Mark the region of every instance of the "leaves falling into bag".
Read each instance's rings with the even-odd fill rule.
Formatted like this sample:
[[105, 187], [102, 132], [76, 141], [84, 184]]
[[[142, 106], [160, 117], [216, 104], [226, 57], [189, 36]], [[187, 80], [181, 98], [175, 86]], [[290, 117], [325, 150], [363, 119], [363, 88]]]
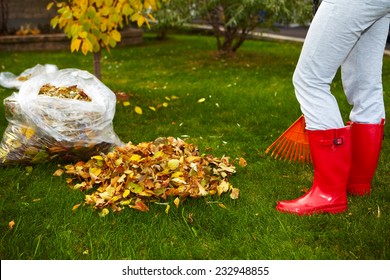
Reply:
[[[147, 202], [157, 202], [161, 199], [165, 200], [170, 197], [176, 197], [174, 203], [177, 208], [186, 197], [197, 198], [216, 195], [220, 196], [224, 193], [230, 193], [231, 199], [237, 199], [240, 191], [228, 182], [228, 177], [237, 171], [235, 166], [229, 162], [229, 157], [216, 158], [211, 155], [200, 155], [197, 147], [180, 139], [169, 137], [167, 138], [159, 138], [152, 142], [147, 142], [136, 145], [129, 143], [123, 146], [116, 147], [114, 151], [104, 154], [94, 156], [87, 162], [82, 161], [64, 166], [64, 172], [69, 176], [66, 180], [70, 188], [84, 191], [93, 190], [92, 194], [86, 194], [85, 203], [91, 205], [96, 209], [101, 211], [101, 216], [107, 215], [109, 211], [118, 212], [127, 206], [140, 211], [148, 211]], [[54, 175], [61, 175], [62, 171], [57, 170]]]

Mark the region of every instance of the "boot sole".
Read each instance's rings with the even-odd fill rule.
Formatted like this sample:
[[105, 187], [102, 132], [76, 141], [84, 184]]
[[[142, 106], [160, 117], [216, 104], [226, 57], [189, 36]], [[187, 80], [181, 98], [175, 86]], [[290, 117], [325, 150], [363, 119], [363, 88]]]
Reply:
[[305, 208], [303, 207], [299, 209], [288, 209], [280, 207], [276, 207], [276, 210], [280, 212], [294, 214], [302, 216], [305, 215], [322, 214], [326, 213], [335, 214], [345, 212], [347, 209], [347, 205], [340, 205], [336, 206], [332, 205], [334, 206], [313, 207], [307, 207]]

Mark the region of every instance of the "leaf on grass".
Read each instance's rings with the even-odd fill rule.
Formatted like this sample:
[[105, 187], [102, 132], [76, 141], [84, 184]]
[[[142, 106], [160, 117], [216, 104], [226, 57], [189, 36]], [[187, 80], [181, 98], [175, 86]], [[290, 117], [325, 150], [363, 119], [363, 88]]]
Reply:
[[9, 222], [8, 225], [10, 230], [13, 230], [15, 223], [15, 221], [13, 220]]
[[170, 206], [169, 204], [166, 206], [165, 213], [168, 214], [170, 209]]
[[218, 206], [224, 209], [228, 209], [227, 208], [223, 203], [218, 203]]
[[200, 98], [197, 102], [197, 103], [201, 103], [205, 102], [206, 99], [204, 98]]
[[142, 115], [143, 112], [141, 107], [137, 106], [135, 106], [135, 109], [134, 109], [137, 114]]
[[101, 212], [99, 214], [100, 217], [104, 217], [109, 214], [110, 210], [109, 212], [109, 209], [105, 208], [103, 208]]
[[60, 169], [56, 170], [53, 174], [53, 176], [61, 176], [64, 172], [64, 170], [63, 169]]
[[177, 196], [174, 201], [174, 203], [176, 207], [177, 208], [178, 208], [180, 203], [180, 200]]
[[82, 203], [78, 204], [77, 204], [72, 207], [72, 211], [73, 211], [79, 208], [81, 204]]
[[239, 161], [239, 165], [242, 167], [246, 167], [247, 165], [247, 163], [245, 159], [244, 158], [240, 158]]
[[239, 189], [237, 188], [232, 188], [231, 194], [230, 195], [231, 199], [238, 199], [239, 197]]
[[26, 166], [26, 168], [25, 166], [26, 174], [31, 174], [33, 170], [33, 167], [31, 166]]
[[130, 106], [130, 102], [128, 101], [124, 101], [123, 104], [123, 106], [128, 107], [126, 106]]
[[149, 109], [153, 111], [156, 111], [156, 108], [153, 106], [149, 106]]

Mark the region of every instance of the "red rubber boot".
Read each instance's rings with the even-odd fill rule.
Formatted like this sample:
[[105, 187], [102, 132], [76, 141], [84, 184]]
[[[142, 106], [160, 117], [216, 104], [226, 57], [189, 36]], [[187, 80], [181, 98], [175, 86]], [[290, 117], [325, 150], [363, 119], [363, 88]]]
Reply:
[[369, 195], [371, 188], [371, 182], [376, 170], [382, 144], [384, 132], [384, 120], [379, 124], [371, 124], [351, 123], [351, 135], [352, 157], [352, 162], [349, 180], [347, 187], [347, 192], [353, 195]]
[[278, 211], [292, 213], [300, 215], [310, 215], [316, 213], [339, 213], [347, 210], [347, 193], [346, 189], [350, 172], [351, 162], [351, 143], [350, 126], [338, 129], [334, 129], [313, 131], [308, 131], [309, 142], [314, 168], [314, 179], [312, 187], [309, 192], [301, 197], [294, 200], [282, 201], [278, 202], [276, 208]]

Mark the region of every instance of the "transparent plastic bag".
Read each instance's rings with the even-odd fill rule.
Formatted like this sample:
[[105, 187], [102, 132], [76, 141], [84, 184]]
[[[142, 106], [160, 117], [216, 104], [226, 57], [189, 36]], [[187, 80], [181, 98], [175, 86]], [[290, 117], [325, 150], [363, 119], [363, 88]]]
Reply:
[[[55, 72], [38, 75], [23, 83], [18, 93], [14, 93], [4, 100], [5, 114], [9, 124], [4, 133], [0, 148], [0, 164], [38, 163], [57, 158], [63, 161], [85, 160], [101, 152], [106, 153], [115, 146], [123, 144], [114, 131], [112, 122], [115, 114], [116, 100], [115, 94], [92, 74], [78, 69], [64, 69]], [[85, 100], [73, 99], [80, 96], [80, 92]], [[58, 94], [53, 96], [47, 95], [47, 92]], [[59, 92], [64, 92], [67, 96], [63, 97]]]
[[56, 65], [48, 64], [43, 65], [39, 64], [37, 64], [37, 65], [31, 68], [29, 68], [25, 70], [18, 76], [10, 72], [0, 72], [0, 86], [7, 88], [12, 88], [19, 89], [23, 83], [30, 79], [31, 78], [42, 74], [46, 74], [58, 71], [58, 67]]

